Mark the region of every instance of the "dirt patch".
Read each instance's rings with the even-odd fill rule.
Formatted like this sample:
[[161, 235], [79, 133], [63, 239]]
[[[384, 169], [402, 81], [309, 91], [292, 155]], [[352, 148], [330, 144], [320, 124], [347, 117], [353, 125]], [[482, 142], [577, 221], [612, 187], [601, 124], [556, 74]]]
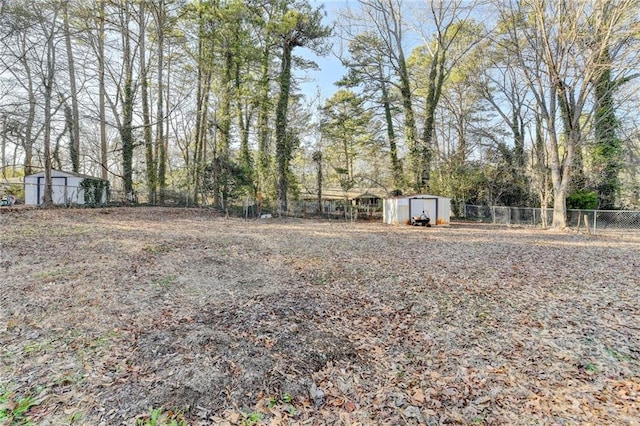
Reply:
[[203, 209], [123, 208], [119, 209], [14, 210], [0, 215], [3, 237], [0, 241], [1, 290], [0, 299], [0, 412], [10, 425], [30, 420], [39, 424], [131, 424], [148, 419], [151, 409], [188, 424], [252, 423], [471, 424], [633, 424], [640, 415], [640, 326], [638, 272], [640, 265], [640, 235], [587, 235], [485, 226], [462, 226], [423, 228], [292, 220], [246, 221], [220, 218]]
[[[131, 409], [134, 414], [150, 406], [197, 407], [236, 407], [245, 411], [251, 411], [261, 395], [281, 395], [288, 394], [297, 399], [306, 399], [312, 382], [312, 374], [321, 370], [330, 362], [356, 360], [356, 352], [348, 338], [332, 331], [323, 314], [322, 301], [302, 291], [293, 293], [288, 291], [253, 298], [249, 301], [225, 303], [221, 306], [210, 307], [190, 318], [165, 318], [151, 329], [140, 334], [132, 351], [137, 356], [130, 361], [134, 369], [145, 370], [144, 381], [154, 378], [151, 392]], [[118, 400], [145, 387], [140, 381], [130, 381], [113, 397]]]

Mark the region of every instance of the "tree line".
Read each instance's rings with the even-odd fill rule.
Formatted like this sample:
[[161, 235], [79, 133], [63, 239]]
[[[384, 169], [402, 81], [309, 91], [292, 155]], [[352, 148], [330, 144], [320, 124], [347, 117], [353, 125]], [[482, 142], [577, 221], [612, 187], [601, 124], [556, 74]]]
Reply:
[[[283, 214], [302, 193], [322, 194], [322, 188], [354, 189], [375, 188], [389, 195], [428, 192], [453, 198], [454, 205], [465, 203], [554, 207], [553, 226], [564, 227], [567, 207], [607, 209], [637, 207], [640, 185], [637, 175], [639, 147], [636, 123], [640, 1], [575, 0], [567, 3], [538, 0], [442, 1], [362, 0], [329, 10], [308, 0], [35, 0], [0, 0], [0, 166], [3, 177], [44, 170], [49, 187], [44, 200], [51, 203], [51, 168], [102, 176], [131, 197], [141, 192], [150, 203], [162, 203], [175, 192], [186, 194], [194, 204], [212, 204], [221, 209], [245, 199]], [[335, 55], [341, 62], [345, 74], [335, 76], [335, 92], [314, 94], [302, 89], [307, 73], [318, 68], [313, 56]]]

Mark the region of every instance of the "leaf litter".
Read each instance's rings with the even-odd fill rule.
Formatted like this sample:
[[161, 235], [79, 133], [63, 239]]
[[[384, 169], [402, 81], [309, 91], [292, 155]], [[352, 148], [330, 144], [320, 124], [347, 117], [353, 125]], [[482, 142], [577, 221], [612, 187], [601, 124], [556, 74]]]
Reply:
[[0, 389], [12, 389], [6, 410], [15, 406], [20, 397], [37, 394], [37, 401], [26, 414], [37, 424], [135, 424], [153, 409], [162, 408], [192, 424], [633, 424], [640, 418], [640, 328], [639, 299], [640, 235], [587, 235], [464, 224], [424, 229], [377, 224], [295, 220], [247, 221], [221, 218], [207, 210], [156, 208], [18, 210], [0, 215], [3, 232], [0, 261], [3, 271], [0, 313]]

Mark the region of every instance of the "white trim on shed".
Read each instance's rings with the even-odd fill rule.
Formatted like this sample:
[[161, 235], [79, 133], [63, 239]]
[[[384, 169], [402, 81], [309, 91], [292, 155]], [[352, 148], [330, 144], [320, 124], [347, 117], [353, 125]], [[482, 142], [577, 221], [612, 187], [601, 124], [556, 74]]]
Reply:
[[411, 216], [419, 216], [424, 212], [431, 220], [431, 224], [436, 225], [450, 225], [450, 200], [449, 198], [426, 194], [416, 194], [418, 195], [402, 196], [384, 199], [383, 208], [383, 222], [386, 224], [392, 224], [396, 225], [403, 224], [409, 224]]

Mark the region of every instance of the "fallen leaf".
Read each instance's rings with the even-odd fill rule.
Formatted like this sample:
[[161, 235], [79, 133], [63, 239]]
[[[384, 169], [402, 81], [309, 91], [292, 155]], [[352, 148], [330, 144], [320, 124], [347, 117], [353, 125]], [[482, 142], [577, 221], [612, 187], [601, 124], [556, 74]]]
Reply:
[[421, 388], [417, 388], [417, 390], [413, 393], [412, 398], [413, 401], [421, 404], [425, 402], [425, 395], [422, 389]]

